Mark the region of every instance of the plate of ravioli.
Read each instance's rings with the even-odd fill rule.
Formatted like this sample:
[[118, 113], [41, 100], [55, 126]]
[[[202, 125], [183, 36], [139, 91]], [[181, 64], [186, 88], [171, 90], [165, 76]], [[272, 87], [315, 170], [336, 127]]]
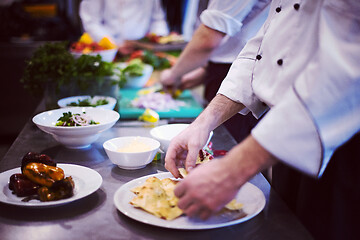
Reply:
[[128, 217], [143, 223], [156, 226], [173, 229], [180, 229], [193, 230], [208, 229], [224, 227], [244, 222], [254, 217], [262, 211], [266, 204], [266, 200], [262, 191], [254, 185], [248, 182], [244, 184], [235, 197], [224, 209], [205, 220], [190, 218], [183, 214], [181, 209], [177, 207], [177, 200], [173, 192], [176, 185], [179, 180], [174, 178], [170, 172], [165, 172], [146, 176], [135, 179], [121, 186], [116, 192], [114, 196], [114, 203], [116, 207], [120, 212]]

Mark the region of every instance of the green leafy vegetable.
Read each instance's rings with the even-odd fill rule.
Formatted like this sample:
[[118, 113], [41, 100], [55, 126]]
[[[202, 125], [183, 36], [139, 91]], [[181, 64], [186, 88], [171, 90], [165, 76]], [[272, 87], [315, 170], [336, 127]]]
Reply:
[[118, 84], [121, 88], [125, 83], [120, 78], [117, 69], [113, 63], [105, 62], [102, 59], [100, 55], [95, 56], [83, 55], [76, 59], [74, 57], [68, 50], [68, 42], [57, 42], [55, 43], [47, 43], [39, 47], [34, 53], [31, 59], [26, 62], [26, 67], [21, 81], [24, 85], [24, 87], [34, 94], [42, 94], [47, 83], [51, 82], [55, 83], [57, 89], [68, 84], [73, 81], [76, 81], [77, 85], [82, 89], [87, 89], [95, 81], [99, 83], [105, 81], [105, 77], [114, 77], [113, 84]]
[[144, 64], [141, 59], [137, 58], [134, 59], [130, 61], [129, 62], [125, 68], [121, 69], [120, 70], [120, 81], [121, 81], [126, 83], [128, 81], [127, 77], [130, 76], [141, 76], [143, 75], [144, 67], [145, 67]]
[[161, 70], [172, 67], [171, 66], [170, 61], [166, 58], [158, 56], [151, 51], [147, 50], [144, 50], [143, 53], [143, 57], [142, 55], [143, 62], [151, 65], [157, 70]]
[[95, 106], [105, 105], [109, 103], [109, 101], [104, 98], [105, 99], [101, 99], [97, 100], [95, 104], [93, 104], [91, 103], [91, 99], [87, 99], [89, 98], [82, 100], [78, 100], [78, 102], [73, 102], [67, 105], [68, 106], [84, 106], [82, 107], [86, 106], [97, 107]]

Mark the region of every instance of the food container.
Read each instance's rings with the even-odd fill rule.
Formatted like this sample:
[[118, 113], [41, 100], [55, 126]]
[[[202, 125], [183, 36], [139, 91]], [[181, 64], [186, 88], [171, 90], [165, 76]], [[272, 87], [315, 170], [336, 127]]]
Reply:
[[103, 145], [104, 148], [111, 162], [115, 164], [119, 167], [123, 169], [131, 170], [144, 168], [148, 164], [153, 160], [160, 147], [160, 143], [156, 140], [151, 138], [146, 137], [134, 136], [129, 136], [127, 137], [119, 137], [107, 140]]

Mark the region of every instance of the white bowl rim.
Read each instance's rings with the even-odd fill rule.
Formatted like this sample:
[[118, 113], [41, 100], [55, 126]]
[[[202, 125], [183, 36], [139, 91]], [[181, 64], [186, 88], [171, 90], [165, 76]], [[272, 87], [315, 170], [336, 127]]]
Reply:
[[[59, 99], [57, 102], [58, 106], [62, 108], [78, 107], [82, 107], [80, 106], [71, 106], [60, 104], [65, 101], [73, 98], [76, 99], [85, 99], [90, 98], [92, 99], [96, 97], [100, 98], [104, 98], [110, 102], [107, 104], [96, 106], [97, 107], [107, 106], [109, 105], [116, 104], [116, 100], [114, 97], [102, 95], [93, 95], [95, 96], [87, 95], [79, 95], [77, 96], [71, 96]], [[91, 106], [86, 106], [89, 107]]]
[[[103, 148], [111, 152], [116, 153], [125, 154], [129, 154], [131, 155], [140, 153], [151, 152], [157, 149], [157, 150], [159, 149], [161, 144], [160, 143], [159, 141], [150, 137], [140, 136], [121, 136], [123, 137], [118, 137], [109, 139], [103, 143]], [[151, 150], [144, 151], [132, 152], [119, 152], [111, 149], [106, 146], [108, 143], [117, 139], [127, 139], [125, 138], [132, 139], [138, 138], [147, 139], [153, 141], [156, 145], [156, 147], [151, 148]]]
[[171, 124], [167, 124], [155, 127], [152, 129], [150, 131], [151, 136], [155, 137], [162, 140], [170, 140], [172, 139], [164, 138], [155, 135], [154, 132], [155, 132], [160, 129], [167, 128], [175, 125], [180, 126], [180, 125], [185, 127], [179, 132], [179, 133], [185, 129], [186, 127], [190, 125], [191, 124], [183, 123], [175, 123]]
[[[100, 126], [103, 126], [110, 123], [116, 122], [120, 118], [120, 114], [117, 112], [113, 110], [103, 108], [89, 107], [70, 107], [66, 108], [54, 109], [39, 113], [35, 115], [32, 119], [33, 123], [34, 123], [39, 126], [45, 127], [49, 129], [63, 129], [63, 131], [70, 131], [76, 129], [81, 129], [96, 128]], [[65, 112], [73, 110], [74, 109], [91, 109], [96, 111], [100, 111], [111, 112], [117, 116], [113, 119], [113, 120], [106, 123], [101, 123], [92, 125], [84, 126], [76, 126], [70, 127], [58, 126], [50, 125], [39, 123], [36, 119], [40, 117], [42, 115], [47, 114], [52, 111], [60, 111]]]

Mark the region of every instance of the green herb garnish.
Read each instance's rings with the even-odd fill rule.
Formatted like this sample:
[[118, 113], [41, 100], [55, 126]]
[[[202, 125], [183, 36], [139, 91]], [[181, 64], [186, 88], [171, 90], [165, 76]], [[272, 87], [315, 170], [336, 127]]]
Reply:
[[72, 102], [69, 104], [66, 105], [69, 106], [76, 106], [87, 107], [85, 106], [95, 107], [108, 104], [109, 102], [108, 100], [104, 98], [105, 99], [101, 99], [97, 100], [95, 104], [93, 104], [91, 103], [91, 99], [78, 100], [78, 102]]
[[69, 111], [70, 112], [64, 112], [62, 117], [59, 118], [56, 124], [56, 126], [62, 126], [66, 127], [77, 126], [82, 126], [95, 125], [100, 123], [98, 122], [96, 122], [89, 118], [89, 115], [88, 117], [84, 111], [83, 114], [76, 114], [78, 113], [73, 114]]

